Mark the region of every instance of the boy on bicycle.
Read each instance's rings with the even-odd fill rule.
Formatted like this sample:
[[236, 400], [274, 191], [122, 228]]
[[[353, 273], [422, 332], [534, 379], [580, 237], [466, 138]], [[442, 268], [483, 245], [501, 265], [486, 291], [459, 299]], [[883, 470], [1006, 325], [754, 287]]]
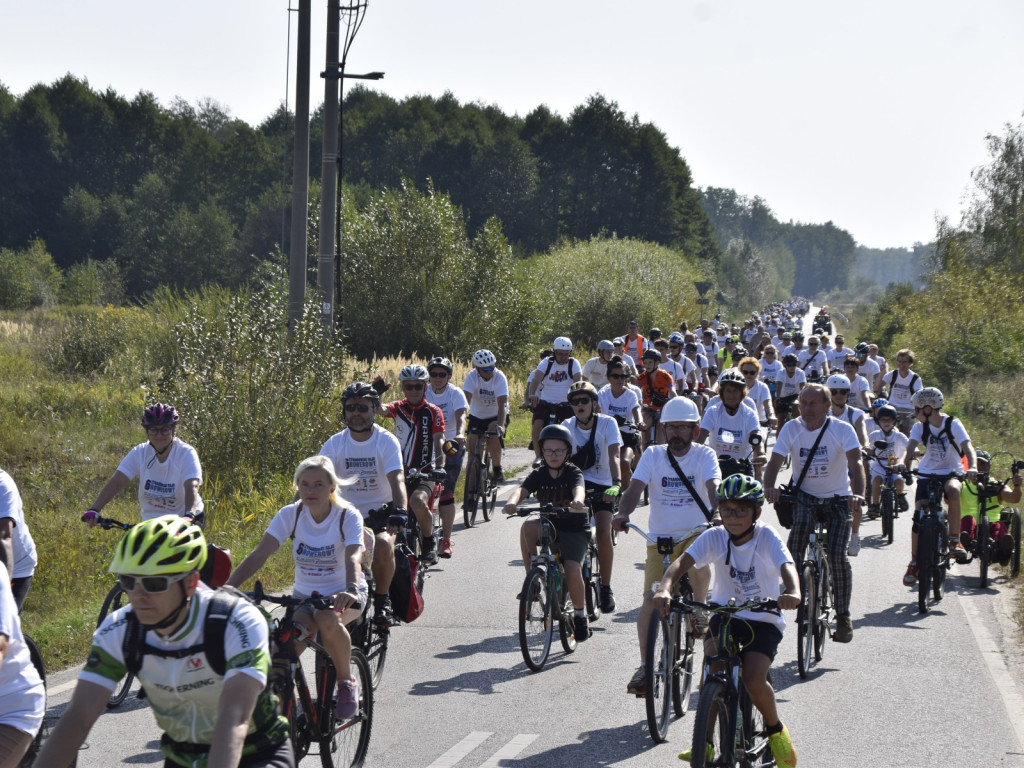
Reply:
[[[695, 566], [701, 568], [715, 564], [711, 600], [721, 605], [731, 599], [741, 602], [758, 598], [775, 599], [782, 610], [796, 610], [802, 601], [797, 571], [792, 556], [774, 528], [758, 522], [765, 496], [761, 483], [751, 477], [737, 474], [726, 478], [716, 492], [722, 525], [708, 529], [667, 569], [653, 598], [655, 608], [668, 614], [672, 590], [683, 574]], [[787, 728], [779, 720], [774, 690], [768, 679], [768, 672], [783, 636], [785, 621], [781, 615], [740, 611], [732, 628], [741, 646], [743, 682], [753, 703], [763, 716], [772, 752], [779, 767], [794, 768], [797, 764], [797, 755]], [[712, 614], [710, 631], [705, 637], [705, 656], [717, 653], [714, 639], [721, 616]], [[691, 762], [691, 749], [678, 755], [682, 761]], [[780, 593], [780, 578], [786, 590]]]

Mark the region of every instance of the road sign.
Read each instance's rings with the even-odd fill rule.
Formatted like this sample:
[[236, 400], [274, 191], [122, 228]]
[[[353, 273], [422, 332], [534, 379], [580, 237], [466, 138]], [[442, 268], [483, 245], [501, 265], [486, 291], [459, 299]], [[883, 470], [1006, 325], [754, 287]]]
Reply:
[[713, 284], [707, 281], [695, 281], [694, 284], [695, 287], [698, 292], [699, 296], [703, 297], [711, 288]]

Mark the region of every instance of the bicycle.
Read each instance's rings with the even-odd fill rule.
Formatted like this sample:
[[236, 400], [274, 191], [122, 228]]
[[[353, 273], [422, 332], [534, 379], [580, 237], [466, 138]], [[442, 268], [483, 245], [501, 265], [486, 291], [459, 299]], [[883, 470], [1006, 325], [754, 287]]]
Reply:
[[[121, 608], [127, 601], [127, 595], [116, 580], [102, 603], [97, 621], [98, 628], [108, 614]], [[107, 708], [113, 709], [121, 705], [127, 697], [135, 678], [133, 674], [129, 672], [122, 679], [108, 699]], [[111, 518], [97, 517], [95, 521], [96, 525], [104, 530], [116, 529], [127, 532], [134, 524], [122, 522]], [[143, 694], [141, 688], [139, 696]]]
[[[376, 690], [382, 679], [389, 646], [390, 634], [390, 627], [378, 624], [370, 619], [370, 600], [368, 600], [357, 619], [349, 623], [348, 628], [353, 648], [361, 649], [369, 668], [372, 689]], [[373, 594], [373, 583], [372, 576], [367, 572], [368, 592], [369, 596]]]
[[559, 639], [566, 654], [572, 654], [578, 647], [574, 632], [574, 609], [568, 590], [565, 572], [560, 553], [551, 547], [555, 537], [552, 518], [566, 514], [582, 514], [568, 508], [534, 504], [518, 508], [517, 516], [524, 517], [537, 512], [541, 523], [540, 552], [531, 558], [531, 567], [525, 578], [519, 598], [519, 636], [520, 648], [525, 662], [531, 671], [538, 672], [542, 670], [549, 656], [556, 621], [559, 628]]
[[[895, 483], [896, 478], [901, 476], [909, 486], [912, 482], [912, 475], [908, 472], [899, 473], [894, 468], [898, 461], [897, 457], [891, 456], [884, 458], [869, 455], [863, 454], [871, 461], [875, 461], [885, 473], [880, 491], [879, 504], [879, 511], [882, 523], [882, 536], [891, 544], [894, 540], [894, 520], [899, 516], [899, 508]], [[874, 442], [875, 449], [880, 451], [888, 449], [888, 443], [882, 439]]]
[[[667, 617], [656, 611], [652, 613], [647, 638], [645, 662], [645, 702], [648, 726], [652, 739], [657, 743], [666, 742], [669, 724], [669, 701], [677, 718], [684, 717], [692, 686], [696, 639], [696, 620], [692, 613], [685, 612], [674, 602]], [[662, 573], [670, 566], [672, 553], [680, 543], [710, 525], [700, 526], [681, 538], [663, 537], [652, 537], [634, 523], [625, 523], [628, 528], [636, 531], [663, 555]], [[688, 575], [685, 574], [674, 592], [675, 597], [692, 600], [693, 594]]]
[[[581, 565], [585, 587], [585, 603], [589, 621], [596, 621], [602, 616], [600, 604], [601, 570], [597, 542], [596, 520], [593, 510], [593, 500], [595, 496], [600, 496], [604, 493], [595, 489], [586, 491], [586, 503], [589, 509], [590, 535], [586, 553]], [[618, 508], [618, 497], [613, 501], [610, 513], [613, 518]], [[613, 547], [617, 540], [616, 532], [613, 527], [612, 534]]]
[[[466, 528], [475, 527], [478, 511], [482, 513], [485, 523], [491, 519], [497, 502], [498, 484], [494, 482], [492, 461], [486, 438], [493, 437], [495, 433], [489, 433], [483, 428], [470, 427], [468, 433], [477, 437], [474, 453], [467, 463], [463, 499], [464, 524]], [[475, 481], [471, 489], [471, 480]]]
[[[719, 622], [715, 640], [718, 651], [711, 657], [705, 656], [703, 667], [703, 684], [695, 717], [691, 765], [695, 768], [768, 768], [776, 765], [761, 713], [753, 705], [742, 681], [742, 659], [732, 635], [731, 625], [736, 613], [744, 611], [779, 613], [776, 600], [752, 600], [738, 605], [733, 599], [726, 605], [707, 604], [676, 597], [671, 608], [688, 613], [701, 609], [723, 616], [724, 620]], [[771, 683], [770, 669], [767, 680]]]
[[[979, 473], [977, 481], [978, 515], [976, 535], [973, 541], [966, 542], [966, 547], [972, 559], [978, 559], [980, 568], [979, 587], [983, 589], [989, 585], [988, 569], [995, 555], [996, 545], [990, 534], [990, 523], [987, 513], [990, 501], [996, 501], [998, 506], [998, 498], [1002, 490], [1012, 479], [1012, 475], [1002, 482], [990, 482], [991, 469], [989, 473]], [[1020, 553], [1020, 512], [1014, 509], [1004, 513], [1010, 516], [1009, 526], [1014, 543], [1014, 551], [1010, 556], [1011, 575], [1016, 576], [1019, 571]], [[992, 459], [998, 456], [1010, 456], [1011, 473], [1018, 472], [1024, 468], [1024, 462], [1019, 462], [1007, 452], [998, 452], [992, 455]]]
[[935, 603], [942, 600], [946, 575], [950, 567], [949, 558], [949, 537], [948, 526], [942, 505], [944, 485], [953, 475], [944, 475], [938, 476], [922, 474], [915, 470], [911, 470], [922, 481], [927, 481], [928, 503], [920, 512], [917, 554], [918, 578], [918, 611], [925, 614], [928, 610], [928, 596], [931, 591]]
[[820, 662], [824, 654], [826, 637], [832, 636], [832, 621], [835, 616], [835, 605], [831, 567], [826, 554], [827, 532], [825, 528], [828, 507], [827, 502], [819, 502], [809, 507], [815, 527], [809, 535], [809, 553], [800, 566], [799, 573], [802, 597], [796, 616], [798, 650], [798, 671], [801, 679], [806, 679], [809, 673], [812, 654], [815, 662]]
[[[292, 596], [272, 596], [265, 593], [261, 582], [257, 581], [250, 595], [257, 605], [265, 601], [286, 607], [284, 616], [273, 621], [272, 635], [273, 649], [272, 687], [279, 700], [282, 714], [288, 719], [296, 766], [308, 753], [313, 742], [318, 744], [323, 768], [338, 768], [362, 765], [366, 755], [372, 728], [373, 688], [369, 666], [361, 650], [353, 647], [350, 662], [359, 687], [358, 709], [354, 717], [338, 722], [335, 712], [337, 674], [329, 654], [315, 637], [303, 636], [301, 629], [293, 623], [294, 612], [302, 606], [319, 610], [332, 607], [332, 599], [315, 595], [308, 598], [296, 598]], [[295, 645], [296, 641], [303, 641], [315, 654], [315, 668], [314, 677], [317, 699], [313, 700]]]
[[[435, 546], [439, 546], [441, 539], [441, 525], [440, 516], [434, 511], [434, 505], [441, 492], [441, 484], [447, 477], [445, 470], [429, 469], [425, 467], [418, 470], [412, 469], [405, 472], [405, 479], [409, 496], [418, 482], [422, 480], [427, 480], [435, 483], [434, 490], [428, 502], [428, 507], [432, 521], [432, 529], [431, 533], [435, 541]], [[427, 567], [423, 562], [422, 541], [422, 532], [417, 518], [410, 507], [408, 514], [408, 519], [404, 531], [404, 541], [418, 561], [420, 565], [417, 575], [416, 586], [422, 595], [425, 582]]]

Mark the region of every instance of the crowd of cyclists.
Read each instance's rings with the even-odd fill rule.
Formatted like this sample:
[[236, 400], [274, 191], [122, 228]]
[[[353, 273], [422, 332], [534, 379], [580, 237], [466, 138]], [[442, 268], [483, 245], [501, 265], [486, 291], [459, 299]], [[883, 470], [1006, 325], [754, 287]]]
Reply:
[[[580, 363], [569, 338], [557, 336], [529, 375], [521, 407], [530, 411], [534, 464], [503, 507], [510, 516], [527, 497], [576, 512], [556, 520], [557, 539], [571, 597], [576, 642], [590, 638], [581, 564], [594, 531], [601, 576], [599, 600], [602, 613], [615, 611], [613, 533], [624, 531], [638, 505], [649, 504], [648, 535], [678, 541], [667, 573], [657, 547], [648, 547], [637, 625], [640, 665], [625, 687], [628, 693], [644, 696], [646, 635], [653, 612], [668, 610], [672, 586], [686, 572], [696, 601], [764, 598], [792, 611], [802, 599], [796, 573], [818, 515], [826, 515], [837, 618], [832, 640], [849, 643], [855, 634], [849, 610], [863, 515], [878, 517], [884, 458], [900, 477], [896, 484], [899, 512], [911, 509], [903, 477], [917, 463], [916, 511], [928, 502], [926, 477], [940, 478], [947, 506], [951, 557], [963, 563], [982, 514], [994, 521], [989, 532], [1004, 560], [1018, 546], [996, 508], [979, 509], [976, 481], [992, 457], [975, 449], [961, 421], [945, 414], [942, 392], [920, 381], [911, 349], [898, 350], [893, 369], [868, 341], [849, 348], [824, 309], [812, 319], [813, 334], [802, 333], [810, 302], [796, 298], [758, 310], [739, 326], [708, 318], [666, 334], [629, 320], [624, 335], [598, 342], [596, 356]], [[508, 380], [493, 353], [481, 348], [461, 386], [452, 381], [453, 363], [442, 355], [400, 368], [397, 399], [386, 399], [394, 384], [380, 376], [348, 385], [340, 396], [345, 426], [294, 470], [295, 497], [275, 515], [257, 547], [234, 569], [226, 583], [237, 588], [252, 578], [275, 551], [289, 541], [295, 565], [294, 595], [328, 595], [334, 608], [296, 613], [298, 626], [319, 634], [338, 672], [336, 715], [350, 718], [358, 706], [357, 680], [349, 671], [352, 642], [347, 626], [369, 602], [371, 621], [384, 628], [396, 622], [390, 598], [399, 541], [412, 519], [418, 524], [422, 565], [452, 557], [457, 488], [465, 460], [484, 439], [497, 484], [506, 482], [502, 462], [505, 432], [511, 417]], [[224, 641], [225, 670], [217, 672], [203, 641], [215, 593], [198, 578], [207, 556], [201, 465], [196, 449], [176, 437], [181, 417], [171, 405], [153, 404], [141, 416], [146, 439], [129, 452], [81, 519], [96, 526], [103, 508], [137, 478], [141, 522], [123, 536], [110, 567], [130, 601], [102, 621], [70, 704], [38, 758], [44, 766], [69, 766], [118, 681], [129, 671], [127, 633], [136, 622], [145, 642], [139, 677], [162, 731], [166, 765], [293, 766], [287, 725], [277, 713], [267, 683], [272, 661], [265, 618], [246, 600], [233, 601]], [[17, 617], [37, 561], [14, 481], [0, 470], [0, 685], [24, 692], [22, 711], [0, 703], [0, 767], [14, 764], [42, 720], [39, 680], [27, 664]], [[744, 680], [765, 724], [777, 765], [796, 766], [792, 737], [780, 719], [767, 674], [786, 626], [781, 616], [740, 613], [750, 631], [744, 649]], [[793, 513], [787, 541], [761, 521], [762, 506], [790, 498]], [[539, 521], [527, 520], [519, 530], [523, 564], [528, 570], [540, 539]], [[1017, 471], [997, 496], [1002, 504], [1020, 503], [1021, 479]], [[916, 583], [916, 518], [904, 584]], [[713, 653], [706, 615], [697, 615], [696, 631]], [[786, 487], [778, 479], [787, 465], [795, 479]], [[478, 491], [465, 480], [463, 502]]]

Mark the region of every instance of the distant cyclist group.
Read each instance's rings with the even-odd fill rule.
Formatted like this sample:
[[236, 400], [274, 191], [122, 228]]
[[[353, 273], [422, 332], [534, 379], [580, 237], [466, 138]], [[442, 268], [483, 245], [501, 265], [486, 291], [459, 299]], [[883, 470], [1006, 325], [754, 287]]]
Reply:
[[[777, 766], [796, 766], [796, 749], [779, 716], [769, 671], [786, 627], [781, 611], [795, 610], [801, 628], [810, 612], [805, 554], [822, 543], [830, 573], [831, 639], [845, 644], [854, 638], [850, 604], [863, 520], [909, 511], [906, 493], [912, 469], [918, 478], [906, 586], [919, 583], [919, 526], [938, 483], [948, 508], [945, 552], [951, 562], [967, 562], [984, 544], [997, 562], [1019, 561], [1019, 519], [1007, 509], [1021, 498], [1020, 466], [996, 491], [986, 492], [992, 455], [975, 449], [961, 421], [945, 413], [942, 392], [920, 381], [910, 348], [897, 351], [893, 370], [869, 341], [847, 348], [826, 309], [810, 318], [811, 334], [804, 334], [810, 302], [797, 297], [756, 311], [739, 326], [708, 318], [665, 335], [656, 327], [643, 336], [635, 319], [620, 337], [598, 341], [596, 356], [580, 363], [569, 338], [558, 336], [529, 373], [521, 406], [530, 411], [534, 467], [512, 490], [502, 511], [511, 516], [532, 496], [541, 514], [522, 523], [518, 540], [528, 575], [552, 543], [565, 579], [563, 642], [567, 649], [590, 638], [592, 617], [617, 610], [612, 585], [616, 534], [638, 529], [649, 541], [637, 619], [639, 665], [625, 687], [631, 695], [654, 698], [658, 622], [673, 611], [686, 611], [689, 643], [703, 638], [708, 680], [733, 652], [719, 644], [736, 637], [743, 690], [763, 723], [763, 744]], [[502, 459], [510, 413], [509, 384], [492, 351], [479, 349], [460, 388], [452, 382], [454, 365], [443, 355], [400, 368], [400, 399], [385, 400], [393, 384], [380, 376], [348, 385], [340, 397], [345, 426], [294, 469], [295, 497], [274, 515], [257, 547], [225, 578], [211, 579], [198, 451], [176, 435], [181, 419], [173, 405], [153, 404], [141, 415], [146, 441], [131, 449], [81, 519], [91, 526], [105, 524], [101, 511], [136, 479], [142, 522], [126, 528], [109, 568], [129, 602], [102, 618], [70, 704], [36, 759], [41, 766], [69, 766], [122, 677], [136, 674], [162, 731], [166, 766], [294, 766], [294, 733], [269, 684], [277, 669], [267, 615], [236, 589], [252, 579], [275, 551], [288, 542], [294, 561], [293, 597], [307, 601], [293, 615], [300, 639], [315, 637], [338, 674], [329, 698], [338, 723], [359, 716], [363, 693], [353, 659], [352, 625], [363, 616], [382, 632], [396, 622], [393, 585], [405, 578], [408, 537], [420, 568], [453, 556], [457, 489], [467, 456], [486, 456], [490, 477], [467, 471], [461, 501], [473, 514], [487, 489], [506, 482]], [[0, 768], [16, 765], [43, 720], [42, 684], [27, 658], [18, 617], [37, 559], [14, 482], [0, 470], [0, 684]], [[679, 755], [694, 765], [711, 764], [727, 747], [711, 737]], [[786, 541], [760, 518], [767, 500], [790, 532]], [[547, 600], [529, 576], [518, 598], [523, 606]], [[629, 521], [642, 504], [650, 505], [646, 531]], [[793, 478], [783, 485], [779, 474], [788, 466]]]

